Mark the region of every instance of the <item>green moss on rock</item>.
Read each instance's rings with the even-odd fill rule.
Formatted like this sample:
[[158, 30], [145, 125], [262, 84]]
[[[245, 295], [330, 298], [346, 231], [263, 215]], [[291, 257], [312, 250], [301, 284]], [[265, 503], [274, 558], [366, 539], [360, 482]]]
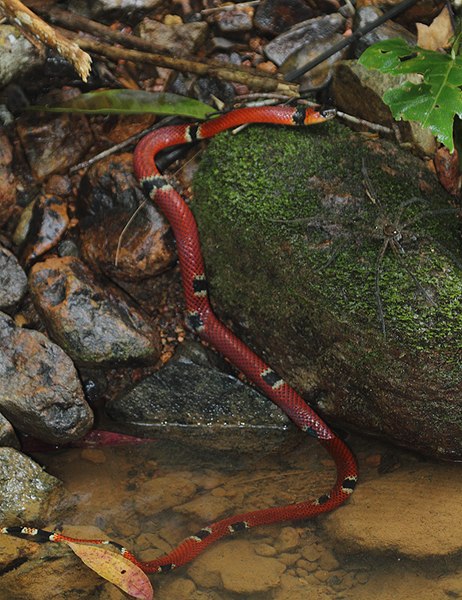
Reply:
[[[360, 420], [379, 431], [392, 428], [392, 423], [383, 424], [384, 415], [371, 406], [379, 394], [389, 413], [403, 410], [403, 396], [418, 397], [421, 403], [428, 397], [460, 393], [462, 313], [460, 299], [462, 277], [457, 216], [451, 210], [450, 199], [421, 161], [400, 151], [393, 143], [354, 135], [338, 124], [330, 122], [319, 126], [301, 129], [254, 125], [236, 136], [227, 131], [214, 138], [195, 177], [193, 211], [198, 221], [212, 294], [223, 317], [230, 317], [239, 333], [301, 392], [316, 399], [323, 412], [345, 422]], [[361, 412], [339, 409], [347, 393], [356, 402], [369, 398]], [[365, 193], [363, 164], [373, 185], [373, 200]], [[380, 320], [376, 290], [377, 273], [384, 320]], [[398, 231], [393, 237], [384, 233], [393, 227]], [[462, 416], [458, 404], [453, 423]]]

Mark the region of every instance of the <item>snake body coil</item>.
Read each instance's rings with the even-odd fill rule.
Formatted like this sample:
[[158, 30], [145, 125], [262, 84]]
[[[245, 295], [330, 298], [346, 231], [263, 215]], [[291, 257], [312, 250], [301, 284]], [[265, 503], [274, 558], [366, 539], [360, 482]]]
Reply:
[[31, 535], [50, 541], [84, 541], [92, 543], [110, 543], [118, 547], [123, 554], [147, 573], [166, 572], [188, 562], [212, 543], [229, 533], [264, 524], [309, 518], [332, 510], [345, 501], [353, 491], [357, 478], [357, 467], [351, 452], [296, 392], [215, 317], [208, 300], [205, 273], [196, 223], [186, 203], [158, 171], [154, 159], [159, 151], [168, 147], [210, 137], [228, 128], [246, 123], [268, 123], [286, 125], [307, 125], [327, 120], [333, 116], [333, 110], [318, 108], [260, 107], [238, 109], [201, 124], [166, 127], [145, 136], [137, 146], [134, 156], [135, 175], [146, 193], [162, 211], [172, 226], [177, 244], [187, 310], [188, 325], [209, 342], [225, 356], [288, 415], [301, 429], [318, 439], [334, 459], [337, 469], [337, 479], [330, 492], [314, 500], [286, 506], [250, 512], [228, 518], [204, 528], [188, 538], [175, 550], [162, 558], [147, 562], [139, 562], [128, 550], [117, 544], [100, 540], [76, 540], [59, 534], [26, 527], [9, 527], [1, 529], [3, 533]]

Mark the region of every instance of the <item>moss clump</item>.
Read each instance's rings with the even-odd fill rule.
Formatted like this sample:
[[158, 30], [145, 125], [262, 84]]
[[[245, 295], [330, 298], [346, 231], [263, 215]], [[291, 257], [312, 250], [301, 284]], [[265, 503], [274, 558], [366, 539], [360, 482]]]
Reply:
[[[326, 418], [349, 424], [434, 455], [461, 457], [462, 387], [462, 309], [461, 305], [462, 275], [457, 214], [449, 211], [451, 200], [422, 161], [401, 151], [392, 143], [355, 135], [333, 122], [304, 129], [254, 125], [237, 136], [225, 131], [213, 140], [195, 177], [193, 210], [199, 225], [212, 298], [221, 317], [230, 319], [238, 335], [296, 388]], [[364, 190], [363, 161], [373, 188], [374, 203]], [[378, 297], [383, 311], [383, 322], [380, 317]], [[376, 279], [381, 291], [376, 295]]]
[[[450, 208], [447, 197], [422, 167], [416, 172], [416, 159], [401, 155], [389, 144], [386, 152], [349, 135], [337, 125], [327, 124], [306, 130], [256, 126], [246, 132], [245, 144], [227, 131], [214, 142], [204, 159], [195, 180], [195, 194], [201, 200], [193, 206], [202, 230], [221, 244], [231, 235], [241, 257], [243, 247], [250, 251], [262, 241], [273, 261], [284, 261], [300, 298], [318, 295], [324, 307], [340, 321], [362, 322], [362, 327], [382, 335], [382, 323], [379, 315], [376, 279], [378, 273], [381, 303], [387, 335], [411, 348], [427, 351], [433, 343], [440, 344], [459, 337], [462, 321], [459, 298], [462, 284], [456, 215], [432, 212]], [[214, 263], [214, 285], [219, 286], [223, 283], [220, 272], [233, 268], [229, 253], [234, 250], [231, 244], [222, 255], [224, 265]], [[362, 170], [363, 160], [377, 196], [375, 204], [365, 193]], [[400, 232], [392, 238], [384, 234], [384, 224], [395, 225]], [[431, 193], [422, 192], [421, 181], [431, 186]], [[417, 195], [421, 200], [406, 203]], [[283, 260], [281, 253], [285, 247], [287, 254]]]

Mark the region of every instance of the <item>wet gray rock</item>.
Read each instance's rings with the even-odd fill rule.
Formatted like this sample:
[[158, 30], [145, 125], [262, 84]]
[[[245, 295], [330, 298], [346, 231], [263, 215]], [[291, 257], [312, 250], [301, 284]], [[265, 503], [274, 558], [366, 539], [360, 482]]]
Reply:
[[62, 349], [42, 334], [36, 331], [22, 329], [16, 326], [13, 319], [0, 312], [0, 338], [3, 342], [0, 346], [0, 411], [19, 431], [53, 444], [61, 444], [79, 439], [89, 431], [93, 423], [93, 413], [84, 398], [80, 382], [72, 362]]
[[[356, 42], [355, 49], [355, 57], [359, 57], [367, 48], [375, 43], [389, 39], [396, 38], [401, 38], [407, 43], [412, 46], [416, 45], [417, 41], [417, 36], [401, 25], [393, 22], [389, 20], [381, 26], [377, 27], [367, 34], [363, 36]], [[383, 11], [374, 6], [362, 6], [357, 9], [355, 16], [354, 30], [368, 25], [383, 15]]]
[[253, 26], [253, 22], [252, 19], [248, 13], [242, 10], [234, 10], [230, 11], [226, 10], [215, 13], [213, 20], [219, 31], [223, 35], [236, 35], [243, 34], [252, 30]]
[[0, 25], [0, 46], [3, 50], [0, 54], [0, 88], [4, 88], [12, 81], [17, 79], [32, 69], [35, 69], [44, 64], [46, 55], [45, 49], [39, 50], [23, 36], [17, 28], [11, 25]]
[[228, 82], [222, 81], [216, 78], [206, 77], [208, 78], [197, 78], [194, 84], [194, 89], [198, 99], [199, 100], [204, 103], [213, 104], [214, 98], [218, 98], [228, 106], [231, 106], [236, 94], [235, 88]]
[[129, 296], [112, 284], [108, 283], [101, 285], [92, 271], [81, 261], [73, 257], [48, 258], [44, 263], [35, 264], [30, 273], [30, 289], [35, 305], [52, 337], [69, 355], [78, 366], [94, 367], [124, 365], [145, 365], [154, 364], [160, 355], [161, 347], [159, 334], [148, 318]]
[[[334, 33], [329, 36], [304, 46], [290, 55], [287, 59], [281, 66], [279, 70], [282, 74], [287, 74], [305, 65], [330, 48], [344, 39], [340, 33]], [[348, 53], [348, 48], [343, 48], [315, 67], [305, 74], [299, 77], [301, 92], [317, 91], [325, 87], [332, 81], [334, 70], [334, 65], [339, 61], [347, 57]]]
[[153, 20], [146, 20], [141, 23], [137, 29], [137, 33], [141, 38], [153, 43], [167, 50], [174, 48], [176, 53], [193, 54], [205, 41], [209, 32], [209, 28], [206, 22], [202, 22], [184, 23], [169, 25]]
[[254, 18], [254, 23], [257, 28], [262, 34], [275, 36], [282, 33], [297, 23], [310, 19], [313, 13], [312, 9], [305, 3], [301, 0], [265, 0], [258, 5]]
[[14, 255], [6, 248], [0, 247], [0, 310], [7, 312], [8, 310], [12, 308], [19, 302], [26, 292], [28, 284], [27, 276]]
[[280, 35], [269, 43], [262, 49], [265, 56], [279, 67], [284, 63], [291, 54], [331, 36], [332, 34], [342, 32], [344, 28], [346, 20], [342, 15], [337, 13], [330, 15], [316, 18], [305, 21], [294, 26], [288, 31]]
[[0, 523], [4, 526], [16, 526], [32, 523], [38, 526], [43, 526], [51, 517], [55, 520], [59, 520], [74, 504], [60, 480], [44, 472], [42, 468], [28, 457], [14, 449], [3, 447], [0, 451], [0, 496], [3, 500], [0, 504]]
[[229, 374], [220, 372], [206, 364], [207, 358], [191, 355], [187, 356], [177, 355], [155, 374], [119, 394], [106, 405], [107, 413], [116, 420], [144, 427], [150, 432], [154, 430], [169, 436], [182, 436], [187, 432], [189, 442], [196, 442], [203, 446], [205, 435], [208, 444], [223, 450], [238, 448], [244, 452], [257, 451], [265, 439], [265, 451], [298, 438], [298, 431], [283, 412], [260, 393]]

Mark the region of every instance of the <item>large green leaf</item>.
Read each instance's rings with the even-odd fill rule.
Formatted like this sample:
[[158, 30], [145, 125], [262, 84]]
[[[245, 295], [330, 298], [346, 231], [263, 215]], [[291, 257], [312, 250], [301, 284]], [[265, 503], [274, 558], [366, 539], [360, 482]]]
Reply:
[[56, 112], [75, 112], [95, 114], [106, 114], [110, 113], [121, 114], [133, 114], [146, 113], [176, 115], [203, 120], [214, 110], [209, 106], [196, 100], [170, 93], [152, 93], [136, 90], [119, 89], [121, 90], [110, 90], [83, 94], [53, 107], [31, 106], [28, 110], [42, 110]]
[[392, 75], [416, 73], [422, 75], [422, 83], [405, 82], [400, 88], [390, 89], [384, 94], [383, 100], [390, 108], [394, 117], [399, 119], [420, 121], [424, 128], [429, 128], [450, 151], [454, 150], [453, 135], [453, 125], [455, 113], [462, 118], [462, 93], [459, 87], [462, 83], [462, 58], [417, 47], [410, 47], [400, 37], [375, 44], [367, 49], [358, 61], [367, 68], [373, 68]]

